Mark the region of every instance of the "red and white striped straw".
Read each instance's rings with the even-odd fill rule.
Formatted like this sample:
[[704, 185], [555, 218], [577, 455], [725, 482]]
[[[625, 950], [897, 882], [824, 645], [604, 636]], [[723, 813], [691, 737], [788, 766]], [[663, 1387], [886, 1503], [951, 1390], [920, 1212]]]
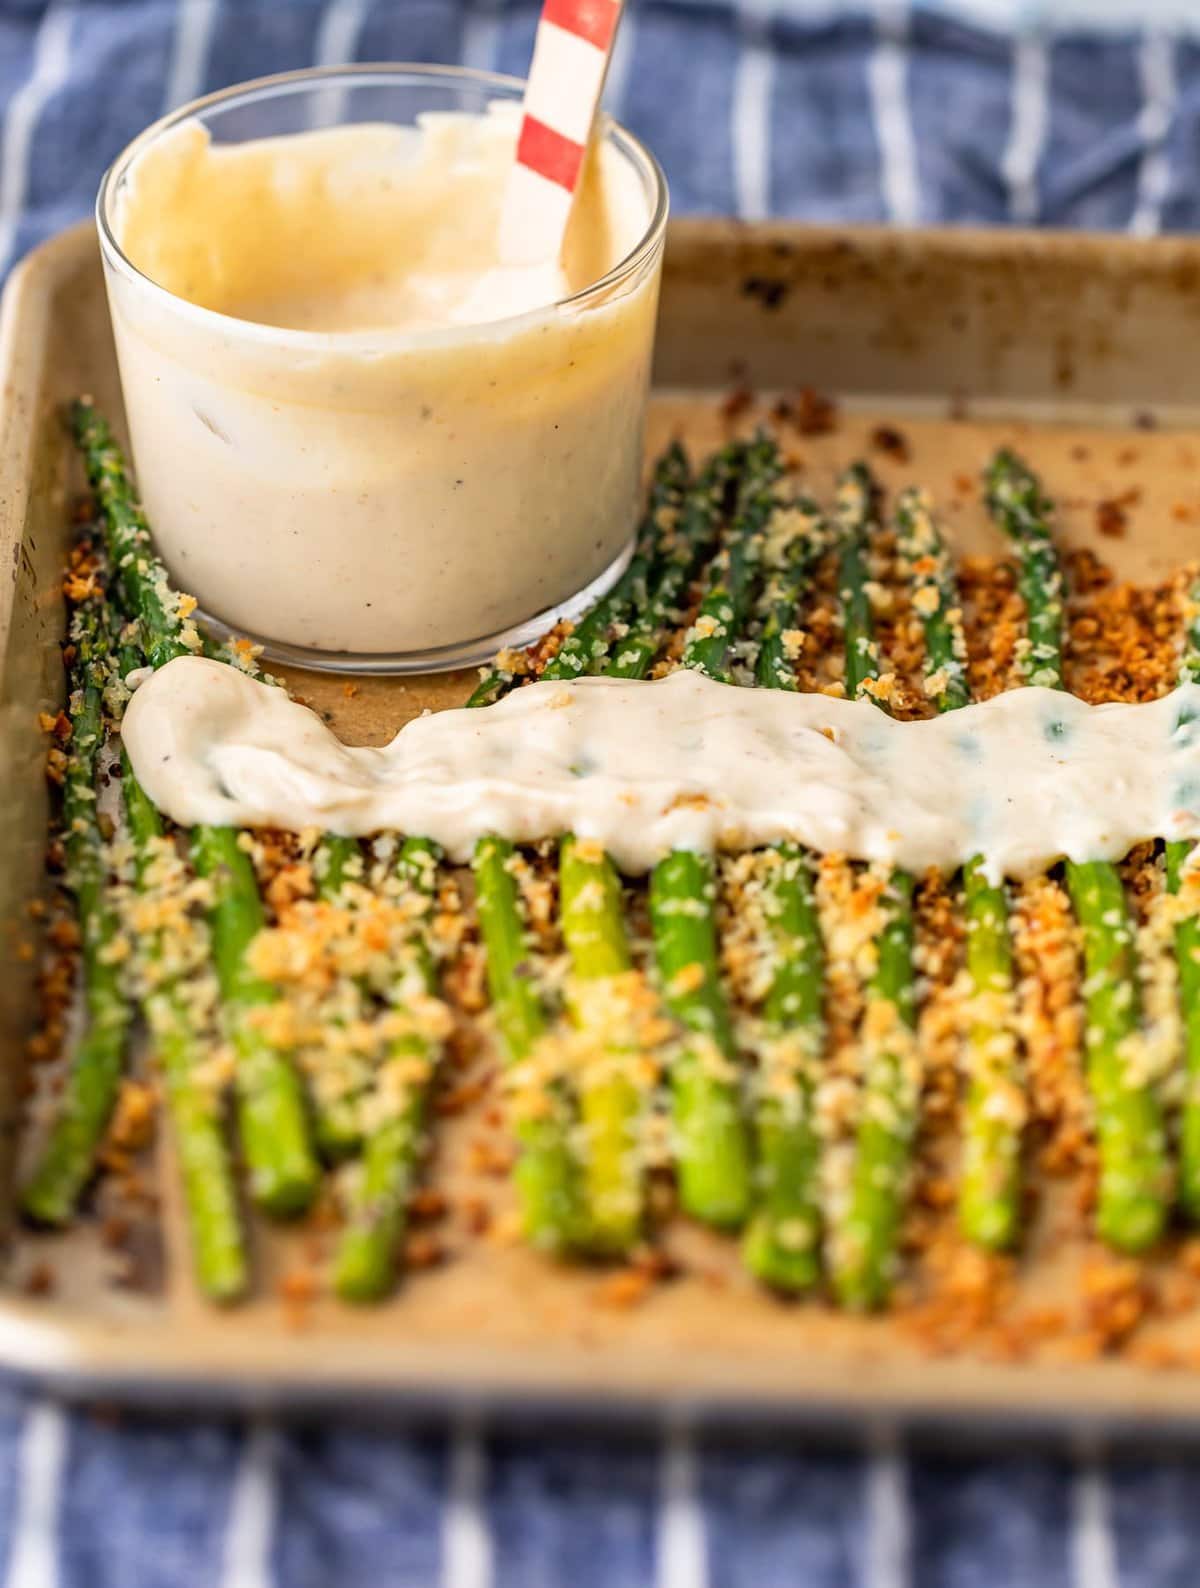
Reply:
[[505, 195], [500, 227], [500, 256], [506, 264], [524, 264], [558, 259], [605, 80], [624, 0], [544, 0], [526, 90], [516, 156]]

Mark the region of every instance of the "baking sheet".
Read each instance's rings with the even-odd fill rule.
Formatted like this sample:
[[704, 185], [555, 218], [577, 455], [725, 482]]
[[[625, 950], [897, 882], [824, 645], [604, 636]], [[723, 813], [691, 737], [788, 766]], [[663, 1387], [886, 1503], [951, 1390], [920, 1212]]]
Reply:
[[[29, 1236], [4, 1215], [10, 1234], [7, 1290], [0, 1294], [0, 1366], [113, 1393], [464, 1398], [601, 1406], [679, 1402], [792, 1415], [982, 1415], [1036, 1421], [1200, 1422], [1200, 1373], [1155, 1370], [1152, 1349], [1133, 1359], [1073, 1360], [1068, 1349], [1013, 1363], [970, 1354], [934, 1357], [901, 1318], [861, 1319], [766, 1297], [741, 1270], [731, 1242], [679, 1225], [667, 1237], [684, 1273], [634, 1306], [617, 1305], [602, 1270], [556, 1267], [505, 1238], [507, 1181], [477, 1163], [478, 1119], [470, 1112], [440, 1126], [433, 1184], [489, 1206], [492, 1235], [472, 1240], [450, 1220], [438, 1231], [453, 1260], [407, 1277], [388, 1305], [359, 1312], [300, 1292], [327, 1235], [254, 1225], [255, 1299], [225, 1315], [202, 1302], [191, 1283], [173, 1174], [161, 1164], [162, 1273], [139, 1286], [112, 1283], [113, 1264], [93, 1225], [63, 1237]], [[1200, 246], [1045, 236], [814, 231], [701, 222], [675, 226], [668, 253], [650, 453], [677, 433], [701, 449], [727, 433], [730, 390], [747, 385], [763, 396], [758, 408], [733, 403], [743, 425], [771, 407], [773, 391], [813, 387], [838, 398], [840, 421], [828, 436], [782, 431], [819, 496], [882, 422], [901, 423], [910, 455], [904, 464], [872, 452], [886, 485], [919, 480], [937, 493], [956, 550], [994, 549], [975, 488], [980, 466], [998, 440], [1016, 441], [1064, 502], [1064, 540], [1093, 545], [1125, 576], [1153, 579], [1200, 550], [1200, 396], [1191, 349], [1200, 306]], [[6, 293], [0, 344], [6, 398], [0, 442], [0, 565], [13, 571], [0, 596], [0, 806], [7, 824], [0, 860], [0, 932], [10, 973], [0, 980], [0, 1116], [12, 1136], [30, 1018], [36, 930], [26, 906], [40, 888], [47, 805], [36, 714], [61, 700], [59, 580], [70, 492], [81, 483], [56, 414], [64, 399], [86, 390], [115, 415], [119, 402], [94, 234], [84, 226], [47, 245], [16, 273]], [[459, 674], [430, 681], [344, 680], [294, 674], [293, 685], [349, 739], [379, 743], [420, 709], [461, 701], [469, 682]], [[1021, 1268], [1023, 1297], [1036, 1306], [1071, 1296], [1087, 1247], [1064, 1239], [1055, 1195], [1044, 1198]], [[1096, 505], [1138, 487], [1121, 540], [1100, 537]], [[1188, 1312], [1169, 1323], [1174, 1346], [1200, 1351], [1200, 1324]], [[30, 1277], [49, 1268], [50, 1294], [29, 1297]]]

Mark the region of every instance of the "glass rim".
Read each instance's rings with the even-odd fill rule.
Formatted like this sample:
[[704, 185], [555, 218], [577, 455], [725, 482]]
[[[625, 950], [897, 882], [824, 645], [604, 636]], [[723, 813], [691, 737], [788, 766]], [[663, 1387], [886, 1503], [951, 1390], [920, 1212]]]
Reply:
[[426, 81], [466, 82], [503, 91], [506, 97], [523, 95], [525, 80], [510, 75], [460, 66], [404, 62], [355, 64], [307, 68], [257, 78], [199, 97], [157, 119], [138, 134], [114, 159], [101, 178], [94, 210], [103, 256], [117, 269], [174, 309], [238, 330], [240, 336], [258, 342], [347, 350], [362, 346], [429, 347], [462, 339], [464, 331], [492, 336], [555, 310], [584, 308], [639, 270], [661, 244], [669, 207], [668, 184], [658, 159], [642, 141], [606, 113], [601, 118], [602, 136], [621, 151], [641, 177], [651, 212], [645, 229], [634, 246], [599, 279], [554, 302], [474, 326], [439, 327], [420, 330], [391, 329], [340, 331], [309, 331], [270, 325], [205, 307], [161, 285], [132, 262], [115, 237], [109, 217], [116, 186], [142, 151], [175, 126], [199, 114], [224, 105], [276, 97], [312, 85], [337, 81], [345, 83], [393, 80], [397, 84]]

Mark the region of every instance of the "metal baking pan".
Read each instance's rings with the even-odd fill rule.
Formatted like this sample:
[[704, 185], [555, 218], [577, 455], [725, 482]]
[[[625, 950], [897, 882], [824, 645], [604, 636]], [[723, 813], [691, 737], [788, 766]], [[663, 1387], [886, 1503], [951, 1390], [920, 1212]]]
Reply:
[[[10, 1249], [0, 1304], [0, 1368], [107, 1394], [517, 1400], [565, 1408], [688, 1405], [817, 1417], [879, 1415], [1200, 1425], [1200, 1372], [1157, 1370], [1142, 1356], [1069, 1362], [1044, 1352], [1013, 1363], [970, 1354], [934, 1357], [899, 1320], [847, 1318], [822, 1305], [785, 1305], [759, 1292], [739, 1268], [730, 1243], [685, 1231], [686, 1272], [633, 1307], [604, 1306], [596, 1270], [559, 1268], [504, 1240], [478, 1240], [457, 1260], [409, 1276], [388, 1305], [355, 1311], [318, 1297], [301, 1310], [280, 1300], [281, 1284], [319, 1235], [254, 1226], [255, 1299], [225, 1314], [203, 1303], [191, 1284], [167, 1141], [158, 1150], [162, 1261], [141, 1285], [114, 1285], [96, 1226], [58, 1237], [34, 1236], [13, 1224], [9, 1189], [0, 1204]], [[1093, 543], [1098, 501], [1137, 486], [1126, 535], [1101, 547], [1120, 575], [1155, 578], [1199, 550], [1200, 482], [1200, 244], [1013, 233], [845, 231], [693, 221], [674, 225], [667, 254], [650, 448], [676, 433], [703, 447], [727, 427], [737, 385], [763, 395], [808, 386], [836, 398], [841, 419], [829, 434], [789, 437], [818, 494], [881, 423], [902, 426], [911, 460], [879, 459], [887, 483], [917, 478], [937, 492], [958, 549], [992, 547], [976, 493], [965, 487], [997, 439], [1016, 439], [1063, 500], [1066, 540]], [[0, 854], [0, 1118], [13, 1139], [33, 1000], [31, 899], [42, 891], [47, 805], [37, 714], [62, 700], [60, 583], [71, 493], [82, 484], [57, 414], [62, 402], [83, 390], [119, 416], [119, 391], [94, 234], [84, 225], [47, 244], [16, 270], [5, 293], [0, 338], [4, 399], [0, 444], [0, 803], [4, 826]], [[351, 698], [342, 683], [305, 676], [296, 685], [348, 737], [379, 742], [419, 709], [461, 700], [466, 680], [365, 681]], [[1019, 1267], [1022, 1298], [1051, 1306], [1085, 1254], [1057, 1244], [1048, 1196]], [[440, 1127], [435, 1181], [456, 1190], [473, 1175], [469, 1116]], [[1177, 1347], [1194, 1339], [1200, 1366], [1200, 1324], [1186, 1315], [1169, 1324]], [[42, 1264], [54, 1275], [51, 1294], [32, 1297], [28, 1278]], [[493, 1177], [477, 1189], [502, 1204], [506, 1185]]]

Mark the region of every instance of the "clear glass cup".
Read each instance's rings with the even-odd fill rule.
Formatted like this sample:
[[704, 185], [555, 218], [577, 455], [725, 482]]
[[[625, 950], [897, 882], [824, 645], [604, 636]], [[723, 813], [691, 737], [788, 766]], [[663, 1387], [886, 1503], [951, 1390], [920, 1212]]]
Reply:
[[653, 156], [626, 131], [607, 121], [600, 132], [646, 218], [633, 247], [599, 280], [552, 304], [483, 325], [369, 331], [292, 329], [203, 306], [159, 283], [132, 262], [118, 242], [134, 179], [148, 182], [145, 155], [201, 126], [216, 147], [358, 124], [411, 127], [428, 112], [483, 113], [496, 102], [519, 101], [524, 85], [513, 79], [453, 68], [374, 66], [292, 73], [231, 89], [185, 107], [146, 130], [118, 158], [101, 183], [97, 209], [107, 287], [139, 487], [156, 540], [173, 578], [215, 628], [257, 639], [272, 659], [331, 671], [420, 672], [468, 665], [535, 638], [561, 616], [574, 616], [610, 587], [628, 562], [637, 513], [643, 429], [667, 208], [666, 182]]

